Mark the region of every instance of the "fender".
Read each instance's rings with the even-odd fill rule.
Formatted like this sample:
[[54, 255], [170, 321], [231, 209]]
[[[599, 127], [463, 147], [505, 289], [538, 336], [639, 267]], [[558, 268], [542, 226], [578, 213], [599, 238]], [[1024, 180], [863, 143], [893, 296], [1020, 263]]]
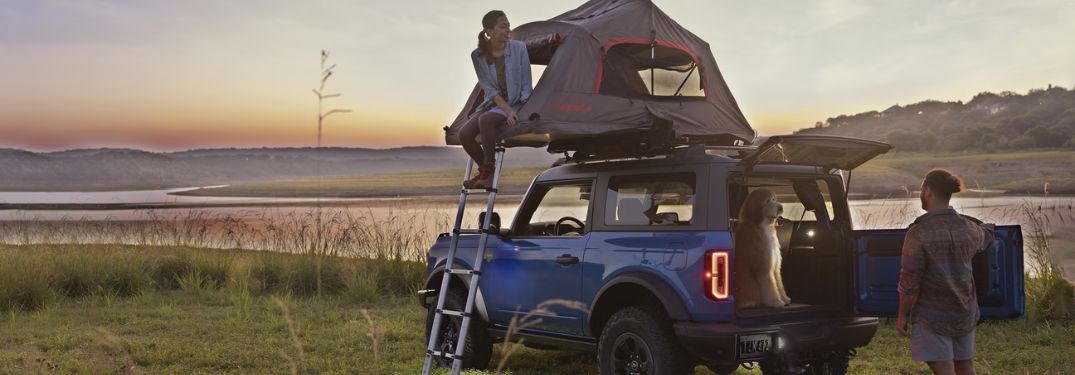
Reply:
[[[433, 269], [427, 277], [424, 283], [426, 290], [439, 290], [440, 286], [439, 280], [436, 280], [436, 276], [444, 273], [446, 260]], [[480, 286], [476, 292], [475, 306], [481, 318], [486, 322], [491, 322], [486, 308], [486, 304]], [[462, 282], [466, 288], [470, 286], [470, 277], [460, 277], [448, 275], [450, 277], [454, 277]], [[454, 268], [459, 268], [470, 269], [470, 267], [461, 261], [457, 259], [453, 262]]]
[[687, 321], [691, 320], [690, 315], [685, 305], [677, 292], [663, 280], [659, 277], [651, 274], [640, 272], [631, 272], [617, 276], [605, 284], [596, 294], [596, 296], [590, 305], [592, 309], [596, 308], [597, 304], [608, 290], [620, 284], [634, 284], [645, 288], [658, 299], [673, 321]]

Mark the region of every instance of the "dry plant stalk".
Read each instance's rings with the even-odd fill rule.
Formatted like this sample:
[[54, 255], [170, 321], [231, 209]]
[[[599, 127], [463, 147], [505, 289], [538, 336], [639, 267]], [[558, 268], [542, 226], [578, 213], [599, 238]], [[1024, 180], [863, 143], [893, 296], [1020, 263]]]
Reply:
[[384, 337], [386, 331], [384, 327], [376, 325], [368, 311], [369, 310], [363, 309], [361, 311], [367, 322], [369, 327], [366, 336], [371, 338], [374, 355], [374, 364], [379, 364], [379, 347]]
[[521, 330], [532, 327], [543, 322], [540, 317], [534, 315], [553, 316], [557, 314], [549, 309], [552, 307], [557, 306], [589, 313], [588, 306], [580, 301], [574, 301], [562, 299], [549, 299], [541, 303], [534, 309], [521, 316], [517, 310], [510, 322], [505, 337], [505, 343], [506, 349], [498, 364], [496, 371], [498, 372], [502, 371], [508, 359], [523, 345], [525, 338], [520, 338], [514, 341], [512, 339], [513, 335], [517, 335]]
[[144, 372], [139, 371], [132, 358], [130, 353], [123, 344], [122, 339], [117, 336], [106, 329], [102, 327], [96, 327], [97, 338], [102, 349], [106, 351], [110, 356], [119, 355], [123, 364], [115, 373], [126, 374], [140, 374]]
[[289, 363], [292, 370], [292, 374], [297, 374], [299, 366], [305, 361], [305, 357], [303, 345], [298, 336], [299, 329], [292, 319], [289, 309], [284, 301], [276, 295], [272, 299], [281, 310], [285, 319], [292, 343], [298, 355], [298, 361], [296, 361], [283, 350], [279, 352]]

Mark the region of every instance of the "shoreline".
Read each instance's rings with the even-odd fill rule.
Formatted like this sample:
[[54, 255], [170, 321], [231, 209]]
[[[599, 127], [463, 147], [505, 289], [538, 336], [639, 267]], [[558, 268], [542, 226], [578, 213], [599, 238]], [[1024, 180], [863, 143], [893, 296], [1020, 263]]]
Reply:
[[[261, 199], [257, 201], [245, 202], [237, 201], [216, 203], [206, 202], [145, 202], [123, 203], [0, 203], [0, 211], [10, 210], [33, 211], [101, 211], [134, 210], [206, 209], [219, 208], [255, 208], [318, 207], [338, 207], [417, 203], [430, 204], [456, 204], [459, 196], [455, 194], [433, 195], [400, 195], [330, 196], [283, 195], [277, 196], [248, 196], [196, 195], [208, 198]], [[1057, 194], [1041, 195], [994, 193], [973, 194], [967, 192], [954, 197], [967, 199], [1017, 197], [1046, 198], [1075, 198], [1075, 194]], [[917, 193], [909, 195], [901, 191], [899, 194], [859, 193], [852, 193], [848, 201], [893, 200], [917, 199]], [[520, 202], [524, 194], [503, 193], [497, 197], [507, 202]], [[286, 199], [303, 199], [300, 201], [286, 201]], [[275, 202], [270, 199], [278, 199], [285, 200]]]

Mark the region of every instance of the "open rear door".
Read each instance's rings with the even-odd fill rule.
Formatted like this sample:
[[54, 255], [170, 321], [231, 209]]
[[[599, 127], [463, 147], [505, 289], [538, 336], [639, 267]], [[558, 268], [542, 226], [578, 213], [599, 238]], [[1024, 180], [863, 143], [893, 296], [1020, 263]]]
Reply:
[[[901, 254], [905, 229], [888, 229], [884, 230], [866, 230], [854, 232], [856, 254], [855, 263], [856, 311], [861, 314], [875, 316], [895, 316], [898, 310], [899, 297], [898, 290]], [[975, 273], [975, 282], [979, 290], [978, 301], [982, 319], [1012, 319], [1022, 317], [1025, 311], [1025, 292], [1023, 274], [1023, 249], [1021, 228], [1017, 226], [997, 226], [995, 245], [980, 258], [976, 258]]]
[[750, 167], [760, 164], [780, 164], [811, 165], [830, 169], [851, 170], [873, 158], [890, 150], [893, 146], [880, 142], [848, 137], [811, 135], [785, 135], [771, 137], [753, 152], [742, 159], [742, 163]]

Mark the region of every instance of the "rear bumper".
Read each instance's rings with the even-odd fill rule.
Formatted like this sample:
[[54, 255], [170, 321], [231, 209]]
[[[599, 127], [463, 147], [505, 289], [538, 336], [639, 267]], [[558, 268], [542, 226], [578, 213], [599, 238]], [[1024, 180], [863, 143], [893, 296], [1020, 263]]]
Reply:
[[[706, 363], [716, 363], [725, 364], [764, 360], [775, 357], [792, 356], [800, 359], [804, 359], [834, 350], [845, 350], [867, 345], [876, 333], [878, 325], [878, 317], [846, 317], [750, 326], [726, 323], [709, 323], [683, 322], [674, 324], [674, 330], [683, 348]], [[773, 349], [771, 353], [762, 357], [741, 357], [737, 351], [738, 336], [768, 334], [772, 335]]]

